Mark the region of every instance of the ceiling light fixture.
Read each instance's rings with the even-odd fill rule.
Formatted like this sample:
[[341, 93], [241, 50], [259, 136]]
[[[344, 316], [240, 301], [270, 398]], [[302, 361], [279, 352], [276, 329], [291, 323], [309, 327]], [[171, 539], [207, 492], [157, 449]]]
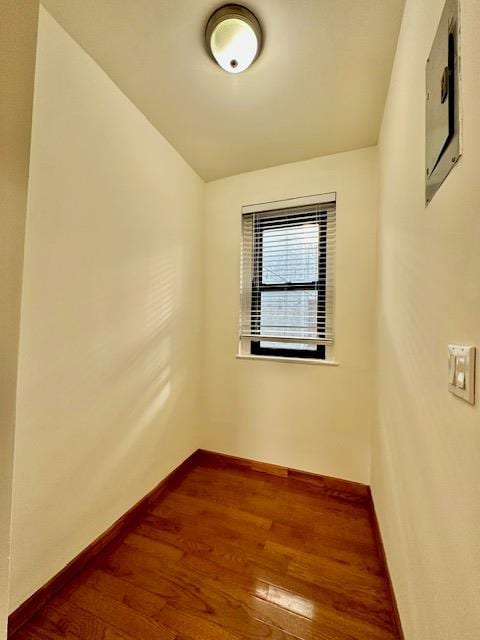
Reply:
[[247, 69], [259, 55], [262, 45], [262, 30], [259, 22], [252, 12], [244, 7], [233, 4], [228, 4], [215, 11], [208, 20], [205, 37], [208, 51], [221, 68], [230, 73], [237, 74]]

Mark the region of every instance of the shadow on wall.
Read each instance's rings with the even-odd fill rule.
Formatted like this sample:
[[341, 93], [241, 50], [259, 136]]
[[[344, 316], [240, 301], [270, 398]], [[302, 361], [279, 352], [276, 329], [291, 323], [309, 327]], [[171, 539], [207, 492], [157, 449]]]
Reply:
[[199, 293], [191, 284], [197, 278], [203, 182], [97, 65], [43, 8], [40, 18], [33, 120], [27, 235], [25, 256], [14, 485], [12, 607], [18, 606], [151, 489], [198, 446], [196, 430], [197, 420]]
[[[117, 479], [122, 476], [132, 482], [143, 477], [147, 468], [154, 468], [161, 450], [167, 450], [178, 426], [174, 420], [186, 389], [186, 374], [182, 364], [185, 354], [172, 329], [176, 321], [175, 300], [176, 278], [180, 265], [169, 256], [163, 255], [149, 260], [151, 276], [144, 308], [138, 310], [146, 319], [145, 331], [140, 342], [121, 345], [112, 359], [112, 343], [120, 344], [115, 335], [121, 322], [112, 323], [109, 330], [105, 327], [104, 340], [100, 342], [98, 333], [76, 335], [78, 361], [64, 362], [61, 346], [48, 366], [48, 374], [36, 382], [46, 395], [51, 388], [57, 388], [68, 366], [82, 374], [64, 382], [55, 409], [57, 416], [51, 415], [57, 425], [64, 425], [54, 442], [45, 442], [53, 465], [59, 467], [52, 479], [53, 485], [29, 511], [29, 521], [48, 512], [51, 499], [75, 501], [80, 508], [74, 512], [76, 522], [70, 522], [67, 529], [59, 512], [58, 534], [68, 536], [71, 526], [82, 527], [91, 510], [91, 505], [102, 495], [102, 501], [119, 500], [117, 493], [121, 488]], [[115, 437], [103, 428], [105, 424], [115, 424]], [[41, 429], [39, 420], [31, 425]], [[75, 481], [83, 476], [81, 487]], [[30, 561], [41, 563], [41, 556]], [[72, 415], [77, 416], [72, 430]], [[75, 440], [82, 441], [81, 446], [75, 446]]]

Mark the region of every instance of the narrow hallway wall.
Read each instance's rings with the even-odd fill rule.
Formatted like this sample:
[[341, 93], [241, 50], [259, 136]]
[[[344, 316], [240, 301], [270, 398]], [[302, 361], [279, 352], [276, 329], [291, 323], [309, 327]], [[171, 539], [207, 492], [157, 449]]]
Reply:
[[461, 1], [461, 57], [463, 120], [463, 156], [426, 210], [424, 204], [425, 65], [444, 4], [443, 0], [407, 0], [380, 140], [379, 287], [377, 331], [378, 407], [372, 470], [373, 491], [407, 640], [478, 640], [480, 627], [480, 401], [474, 407], [447, 393], [447, 344], [452, 343], [480, 346], [480, 38], [480, 3], [476, 0]]
[[0, 71], [1, 85], [0, 116], [0, 196], [1, 218], [0, 249], [0, 639], [6, 638], [6, 618], [8, 606], [11, 504], [13, 456], [21, 296], [29, 159], [38, 8], [38, 0], [26, 0], [20, 4], [17, 0], [0, 0]]
[[200, 299], [199, 285], [203, 182], [96, 64], [42, 8], [40, 18], [34, 107], [19, 365], [18, 418], [15, 455], [11, 603], [12, 610], [64, 566], [200, 445], [198, 406]]

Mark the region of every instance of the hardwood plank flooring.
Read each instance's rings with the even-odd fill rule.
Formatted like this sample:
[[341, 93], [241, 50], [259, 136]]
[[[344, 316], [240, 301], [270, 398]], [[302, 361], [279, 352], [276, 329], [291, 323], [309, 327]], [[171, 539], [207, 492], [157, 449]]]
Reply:
[[305, 477], [260, 465], [248, 465], [202, 453], [178, 483], [153, 502], [143, 518], [101, 552], [62, 590], [11, 638], [15, 640], [239, 640], [398, 640], [385, 568], [373, 535], [369, 497], [360, 489], [350, 493], [334, 482]]

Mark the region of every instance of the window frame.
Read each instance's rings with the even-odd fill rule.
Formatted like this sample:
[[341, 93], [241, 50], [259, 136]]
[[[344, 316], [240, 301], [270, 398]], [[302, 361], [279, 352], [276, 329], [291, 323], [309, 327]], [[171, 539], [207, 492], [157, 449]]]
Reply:
[[[318, 258], [317, 279], [310, 282], [291, 282], [279, 284], [263, 284], [263, 233], [268, 226], [275, 228], [279, 223], [283, 226], [290, 225], [294, 227], [299, 225], [298, 218], [292, 215], [292, 209], [297, 207], [290, 207], [267, 221], [259, 219], [254, 219], [253, 240], [256, 244], [261, 233], [261, 241], [257, 244], [259, 257], [252, 267], [251, 297], [250, 310], [252, 335], [260, 331], [261, 315], [261, 292], [276, 291], [317, 291], [317, 334], [325, 333], [327, 305], [327, 273], [328, 257], [327, 253], [328, 211], [319, 211], [320, 219], [314, 221], [308, 220], [309, 225], [315, 222], [319, 225], [318, 246]], [[256, 356], [324, 360], [326, 359], [326, 344], [316, 344], [316, 349], [296, 349], [262, 346], [261, 341], [250, 339], [250, 354]], [[300, 338], [296, 343], [301, 344]], [[308, 219], [308, 213], [304, 216]]]

